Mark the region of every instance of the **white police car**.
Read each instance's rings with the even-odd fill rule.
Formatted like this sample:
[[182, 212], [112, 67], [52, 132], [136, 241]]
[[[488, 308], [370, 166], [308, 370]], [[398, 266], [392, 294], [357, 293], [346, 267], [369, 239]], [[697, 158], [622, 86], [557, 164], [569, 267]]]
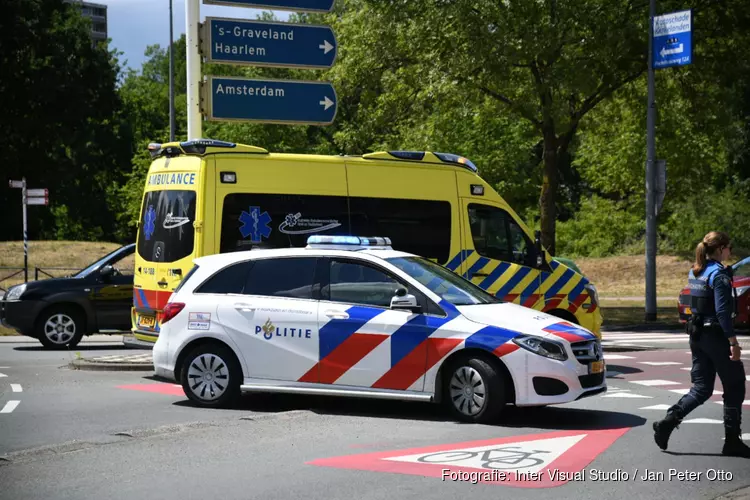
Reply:
[[187, 397], [202, 407], [228, 406], [243, 391], [258, 391], [332, 395], [443, 402], [463, 421], [484, 422], [494, 420], [507, 404], [526, 406], [565, 403], [606, 391], [604, 363], [600, 343], [593, 333], [556, 317], [497, 299], [458, 275], [424, 258], [391, 249], [389, 239], [336, 236], [311, 236], [306, 248], [257, 250], [199, 257], [165, 307], [160, 334], [153, 350], [155, 371], [158, 376], [181, 382]]

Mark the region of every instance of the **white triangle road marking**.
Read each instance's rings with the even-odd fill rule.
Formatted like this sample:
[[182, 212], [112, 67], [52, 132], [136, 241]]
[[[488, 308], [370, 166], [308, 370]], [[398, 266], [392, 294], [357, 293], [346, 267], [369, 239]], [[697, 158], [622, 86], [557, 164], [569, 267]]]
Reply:
[[498, 469], [515, 470], [521, 470], [525, 473], [530, 472], [537, 472], [555, 460], [587, 435], [583, 433], [578, 435], [527, 441], [494, 444], [477, 447], [416, 454], [386, 458], [385, 460], [401, 462], [439, 464], [448, 466], [465, 467], [494, 470]]
[[616, 360], [631, 359], [635, 359], [635, 357], [634, 356], [630, 356], [613, 354], [605, 354], [604, 356], [605, 360]]
[[647, 386], [655, 386], [676, 385], [682, 385], [678, 382], [666, 380], [641, 380], [639, 381], [631, 381], [631, 383]]
[[[741, 435], [741, 440], [746, 441], [750, 441], [750, 433], [746, 433]], [[724, 439], [726, 438], [721, 438]]]
[[640, 364], [643, 364], [653, 366], [658, 366], [677, 365], [681, 365], [684, 363], [678, 362], [654, 362], [648, 361], [646, 362], [640, 362]]
[[672, 406], [665, 404], [658, 404], [656, 405], [639, 408], [642, 410], [667, 410]]
[[617, 392], [615, 393], [607, 394], [600, 396], [603, 398], [638, 398], [653, 399], [653, 397], [633, 393], [625, 392]]
[[[744, 400], [742, 404], [742, 406], [750, 406], [750, 400]], [[722, 401], [714, 401], [714, 403], [723, 405], [725, 403]]]
[[673, 389], [669, 391], [678, 394], [683, 395], [687, 394], [690, 390], [691, 389]]
[[696, 419], [684, 420], [683, 419], [682, 423], [711, 424], [722, 424], [723, 420], [712, 419], [708, 418], [694, 418]]
[[0, 373], [0, 378], [7, 377], [7, 375], [2, 373]]

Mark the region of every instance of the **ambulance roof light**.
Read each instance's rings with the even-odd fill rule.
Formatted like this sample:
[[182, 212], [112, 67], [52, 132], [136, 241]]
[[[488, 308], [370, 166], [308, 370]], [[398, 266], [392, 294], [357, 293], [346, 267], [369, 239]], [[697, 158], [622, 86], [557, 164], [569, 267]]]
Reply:
[[328, 249], [364, 249], [366, 248], [392, 250], [391, 241], [389, 237], [370, 237], [348, 236], [336, 236], [314, 235], [307, 238], [307, 248]]
[[476, 166], [468, 159], [464, 157], [457, 155], [449, 153], [434, 152], [433, 154], [441, 160], [445, 162], [451, 163], [455, 163], [463, 165], [467, 167], [476, 173], [478, 170]]

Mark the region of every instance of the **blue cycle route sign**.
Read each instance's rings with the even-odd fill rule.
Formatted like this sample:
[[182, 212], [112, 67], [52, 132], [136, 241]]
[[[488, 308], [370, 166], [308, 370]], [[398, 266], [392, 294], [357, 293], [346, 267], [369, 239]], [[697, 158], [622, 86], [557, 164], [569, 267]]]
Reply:
[[203, 0], [203, 4], [211, 4], [267, 9], [288, 10], [298, 12], [331, 12], [335, 0]]
[[653, 36], [653, 65], [654, 69], [691, 64], [692, 60], [692, 10], [687, 10], [654, 17]]
[[318, 69], [329, 68], [333, 65], [337, 51], [337, 43], [332, 29], [327, 26], [241, 20], [209, 17], [205, 19], [208, 28], [204, 53], [209, 63], [243, 64], [257, 66], [288, 67]]
[[286, 124], [328, 125], [333, 123], [337, 110], [337, 96], [331, 82], [260, 79], [208, 76], [207, 83], [208, 113], [207, 118], [214, 121], [239, 121]]

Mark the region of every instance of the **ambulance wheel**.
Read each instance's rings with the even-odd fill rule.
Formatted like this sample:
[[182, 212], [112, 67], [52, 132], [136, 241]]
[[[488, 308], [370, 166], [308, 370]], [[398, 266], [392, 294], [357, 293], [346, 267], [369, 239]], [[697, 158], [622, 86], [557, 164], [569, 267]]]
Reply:
[[242, 372], [238, 362], [233, 352], [225, 346], [216, 343], [200, 344], [186, 356], [180, 372], [182, 387], [187, 397], [198, 406], [210, 408], [223, 408], [231, 406], [239, 398]]
[[37, 337], [44, 347], [48, 349], [68, 349], [76, 347], [83, 337], [85, 328], [85, 323], [84, 316], [72, 307], [60, 306], [53, 306], [47, 309], [38, 317], [36, 331]]
[[502, 377], [495, 368], [484, 360], [479, 358], [462, 358], [453, 363], [446, 374], [444, 399], [450, 410], [459, 420], [472, 423], [491, 423], [496, 420], [504, 408], [506, 398], [504, 385]]

